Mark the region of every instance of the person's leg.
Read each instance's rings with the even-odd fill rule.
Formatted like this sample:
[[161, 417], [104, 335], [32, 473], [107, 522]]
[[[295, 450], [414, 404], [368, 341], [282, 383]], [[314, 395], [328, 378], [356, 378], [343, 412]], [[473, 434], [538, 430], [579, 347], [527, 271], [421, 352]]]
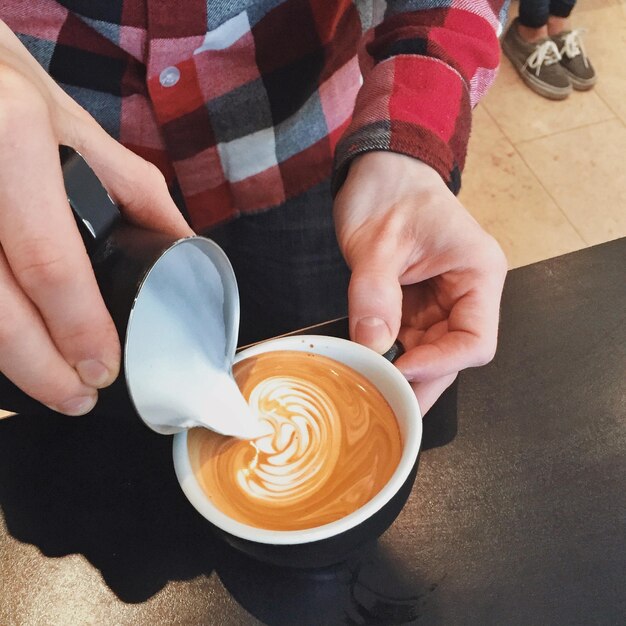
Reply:
[[568, 77], [573, 87], [578, 90], [587, 90], [593, 87], [597, 78], [595, 70], [586, 54], [581, 35], [583, 31], [579, 29], [571, 29], [569, 22], [569, 17], [575, 5], [576, 0], [550, 0], [550, 14], [548, 22], [548, 34], [557, 46], [561, 57], [560, 64]]
[[534, 43], [546, 38], [548, 35], [548, 22], [550, 14], [550, 0], [520, 0], [519, 7], [519, 12], [517, 20], [517, 32], [525, 41]]
[[550, 12], [550, 0], [520, 0], [519, 15], [512, 23], [502, 39], [502, 49], [520, 75], [522, 79], [533, 91], [547, 98], [558, 100], [568, 97], [572, 90], [568, 76], [560, 65], [560, 55], [557, 45], [548, 37], [548, 27]]
[[326, 181], [283, 205], [258, 214], [241, 216], [232, 222], [206, 233], [225, 250], [234, 268], [239, 287], [241, 304], [241, 319], [239, 343], [243, 345], [347, 314], [347, 290], [350, 274], [337, 245], [332, 216], [332, 202], [329, 185]]
[[550, 0], [549, 7], [549, 15], [547, 24], [548, 34], [552, 37], [560, 34], [566, 31], [570, 30], [569, 23], [569, 17], [576, 3], [576, 0]]

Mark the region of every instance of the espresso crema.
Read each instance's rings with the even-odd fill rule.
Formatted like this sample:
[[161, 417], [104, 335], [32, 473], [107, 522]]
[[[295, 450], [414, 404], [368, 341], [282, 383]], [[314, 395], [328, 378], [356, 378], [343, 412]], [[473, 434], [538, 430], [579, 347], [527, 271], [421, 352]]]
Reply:
[[323, 356], [298, 351], [275, 351], [248, 358], [235, 365], [234, 376], [246, 400], [263, 421], [267, 434], [250, 441], [229, 438], [204, 429], [192, 429], [187, 438], [192, 468], [203, 490], [218, 508], [237, 521], [260, 528], [275, 530], [299, 530], [330, 523], [353, 512], [375, 496], [388, 481], [399, 463], [402, 447], [400, 432], [392, 409], [374, 385], [361, 375], [345, 365]]

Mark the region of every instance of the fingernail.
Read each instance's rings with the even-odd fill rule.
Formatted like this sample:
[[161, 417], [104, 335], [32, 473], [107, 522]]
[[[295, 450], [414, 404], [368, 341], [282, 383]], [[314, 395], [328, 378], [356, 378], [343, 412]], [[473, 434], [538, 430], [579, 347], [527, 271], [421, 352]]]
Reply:
[[81, 396], [75, 397], [60, 404], [55, 410], [61, 413], [72, 416], [78, 416], [83, 415], [91, 410], [95, 405], [97, 401], [97, 395], [95, 394], [91, 396]]
[[76, 369], [82, 381], [87, 385], [98, 388], [104, 387], [113, 382], [113, 375], [109, 369], [101, 362], [97, 360], [85, 360], [80, 362], [76, 365]]
[[383, 319], [376, 317], [366, 317], [361, 319], [356, 323], [355, 334], [355, 338], [356, 342], [365, 345], [382, 354], [384, 352], [388, 350], [393, 341], [388, 325]]

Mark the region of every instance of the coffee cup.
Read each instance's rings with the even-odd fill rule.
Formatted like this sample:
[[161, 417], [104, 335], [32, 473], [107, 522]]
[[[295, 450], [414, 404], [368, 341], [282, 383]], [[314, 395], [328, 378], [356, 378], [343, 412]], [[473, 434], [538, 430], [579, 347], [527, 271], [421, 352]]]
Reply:
[[196, 510], [214, 526], [216, 532], [233, 547], [257, 559], [277, 565], [296, 567], [322, 567], [343, 561], [363, 543], [377, 538], [393, 523], [407, 500], [416, 476], [422, 433], [422, 421], [419, 407], [411, 387], [399, 371], [381, 355], [356, 343], [334, 337], [309, 335], [284, 337], [266, 341], [247, 348], [236, 354], [235, 363], [273, 351], [299, 351], [327, 357], [345, 365], [364, 377], [378, 389], [392, 410], [400, 433], [401, 447], [399, 462], [388, 480], [372, 498], [355, 510], [334, 521], [313, 527], [295, 530], [279, 530], [263, 528], [244, 523], [223, 512], [207, 494], [196, 475], [190, 455], [189, 443], [190, 431], [175, 434], [173, 444], [173, 455], [176, 474], [183, 491]]

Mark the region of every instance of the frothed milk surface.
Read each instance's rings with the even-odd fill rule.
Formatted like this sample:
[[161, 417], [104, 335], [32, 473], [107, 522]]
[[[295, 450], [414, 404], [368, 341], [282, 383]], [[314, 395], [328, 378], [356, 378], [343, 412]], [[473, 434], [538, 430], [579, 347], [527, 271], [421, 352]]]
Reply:
[[253, 412], [260, 417], [264, 430], [264, 435], [248, 441], [226, 437], [204, 429], [193, 429], [187, 438], [192, 468], [203, 489], [218, 508], [238, 521], [257, 527], [274, 530], [298, 530], [330, 523], [356, 510], [379, 492], [395, 471], [402, 453], [401, 437], [395, 417], [388, 403], [372, 383], [350, 368], [325, 356], [293, 351], [275, 351], [248, 358], [234, 365], [235, 379]]

